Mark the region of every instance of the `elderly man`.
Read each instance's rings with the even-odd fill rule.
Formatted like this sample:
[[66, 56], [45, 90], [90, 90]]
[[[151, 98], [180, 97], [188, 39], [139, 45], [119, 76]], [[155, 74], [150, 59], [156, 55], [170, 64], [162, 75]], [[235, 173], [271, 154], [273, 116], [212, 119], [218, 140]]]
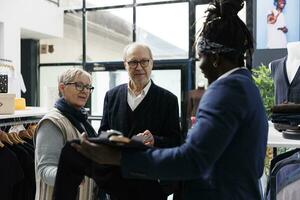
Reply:
[[[153, 59], [151, 50], [147, 45], [136, 43], [132, 43], [125, 47], [124, 52], [124, 64], [129, 76], [129, 82], [118, 86], [110, 90], [106, 94], [104, 104], [104, 111], [99, 132], [111, 129], [121, 131], [125, 136], [130, 138], [135, 135], [139, 135], [144, 138], [145, 145], [162, 148], [173, 147], [180, 145], [181, 138], [180, 137], [179, 112], [177, 98], [174, 94], [156, 85], [150, 78], [153, 67]], [[114, 172], [106, 170], [106, 175], [110, 173], [110, 178], [103, 181], [97, 180], [97, 176], [103, 176], [103, 168], [96, 173], [90, 171], [86, 174], [92, 176], [101, 187], [112, 196], [113, 199], [147, 199], [152, 200], [167, 199], [166, 188], [170, 189], [172, 184], [162, 187], [158, 181], [152, 180], [130, 179], [123, 179], [118, 168]], [[58, 177], [56, 183], [56, 199], [71, 199], [71, 189], [69, 188], [71, 180]], [[71, 151], [67, 146], [62, 154], [61, 160], [61, 164], [71, 157], [64, 156], [64, 152]], [[66, 169], [62, 174], [73, 173], [62, 166], [61, 169]], [[67, 195], [59, 191], [68, 191]], [[68, 182], [68, 184], [63, 184], [63, 182]], [[76, 177], [73, 174], [69, 176]], [[86, 166], [80, 168], [86, 168]]]
[[133, 43], [124, 48], [124, 64], [129, 76], [129, 80], [128, 84], [123, 84], [114, 88], [107, 92], [104, 103], [104, 113], [99, 132], [102, 130], [114, 129], [123, 132], [125, 136], [130, 138], [134, 135], [140, 133], [145, 136], [145, 144], [157, 147], [173, 147], [179, 145], [180, 140], [179, 127], [179, 118], [177, 97], [170, 92], [154, 84], [150, 77], [153, 66], [153, 60], [151, 51], [149, 47], [143, 44]]

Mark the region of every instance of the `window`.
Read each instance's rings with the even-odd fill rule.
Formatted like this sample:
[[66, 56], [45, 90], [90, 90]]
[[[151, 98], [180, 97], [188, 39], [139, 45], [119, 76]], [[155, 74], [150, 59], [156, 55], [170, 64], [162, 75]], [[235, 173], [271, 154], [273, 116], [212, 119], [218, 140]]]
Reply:
[[137, 21], [137, 41], [140, 41], [150, 45], [155, 59], [173, 59], [188, 58], [188, 32], [189, 28], [188, 21], [188, 3], [175, 3], [173, 4], [153, 5], [149, 6], [145, 6], [137, 7], [137, 15], [136, 13]]

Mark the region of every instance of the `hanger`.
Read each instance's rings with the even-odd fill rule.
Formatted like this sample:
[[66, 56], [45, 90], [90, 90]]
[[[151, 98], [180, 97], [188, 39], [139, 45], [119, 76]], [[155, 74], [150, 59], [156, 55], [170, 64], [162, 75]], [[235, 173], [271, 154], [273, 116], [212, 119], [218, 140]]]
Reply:
[[34, 136], [35, 130], [37, 126], [37, 124], [30, 124], [27, 128], [27, 130], [29, 134], [30, 136], [31, 134], [31, 138]]
[[21, 130], [18, 134], [18, 135], [21, 139], [24, 138], [32, 139], [32, 137], [27, 130]]
[[7, 136], [7, 137], [9, 141], [13, 143], [14, 144], [18, 144], [19, 142], [13, 137], [14, 136], [8, 133], [9, 127], [10, 126], [5, 126], [3, 130], [5, 131], [0, 130]]
[[13, 71], [14, 71], [14, 67], [11, 60], [3, 59], [0, 58], [0, 67], [7, 68]]
[[7, 135], [11, 142], [12, 140], [13, 144], [18, 144], [21, 142], [19, 141], [15, 138], [13, 134], [9, 133], [7, 133]]
[[14, 144], [9, 138], [7, 134], [8, 133], [3, 132], [5, 131], [0, 130], [0, 141], [2, 142], [9, 143], [7, 144], [13, 145]]
[[18, 143], [22, 143], [22, 144], [26, 142], [20, 138], [18, 134], [22, 129], [22, 128], [25, 129], [23, 125], [22, 126], [18, 125], [15, 125], [11, 127], [9, 131], [9, 134], [12, 134], [14, 138], [18, 141], [20, 142]]
[[23, 144], [24, 143], [26, 142], [19, 137], [17, 132], [11, 132], [8, 134], [11, 134], [18, 142], [19, 143]]

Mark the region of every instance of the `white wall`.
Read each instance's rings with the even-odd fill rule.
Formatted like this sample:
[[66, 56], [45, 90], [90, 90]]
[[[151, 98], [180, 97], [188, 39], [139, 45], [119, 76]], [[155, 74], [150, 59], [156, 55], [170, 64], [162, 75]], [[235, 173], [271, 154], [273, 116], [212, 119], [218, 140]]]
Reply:
[[63, 37], [63, 10], [56, 5], [52, 3], [45, 0], [0, 0], [0, 42], [0, 57], [3, 58], [12, 60], [15, 66], [17, 71], [20, 71], [20, 45], [21, 33], [23, 29], [24, 29], [33, 33], [37, 32], [39, 36], [43, 35], [45, 37]]

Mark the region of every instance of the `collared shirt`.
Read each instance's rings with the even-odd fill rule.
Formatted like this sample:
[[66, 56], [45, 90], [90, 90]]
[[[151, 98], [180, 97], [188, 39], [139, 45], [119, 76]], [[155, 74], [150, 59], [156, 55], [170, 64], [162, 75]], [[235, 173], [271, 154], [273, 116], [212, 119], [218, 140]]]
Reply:
[[240, 69], [248, 69], [245, 67], [237, 67], [235, 68], [234, 68], [228, 71], [219, 77], [217, 80], [224, 78], [228, 76], [234, 72]]
[[147, 84], [144, 88], [139, 95], [136, 96], [129, 86], [129, 82], [128, 85], [128, 89], [127, 100], [128, 104], [133, 112], [137, 107], [140, 104], [147, 94], [151, 85], [151, 80], [149, 80], [149, 82]]

